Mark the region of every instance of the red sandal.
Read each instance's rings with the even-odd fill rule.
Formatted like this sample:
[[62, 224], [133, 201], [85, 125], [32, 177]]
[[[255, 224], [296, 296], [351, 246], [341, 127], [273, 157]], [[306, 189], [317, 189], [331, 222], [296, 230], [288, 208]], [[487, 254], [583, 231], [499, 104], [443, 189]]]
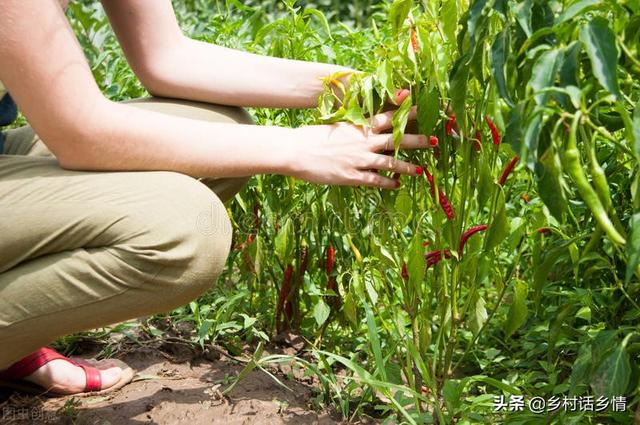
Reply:
[[5, 387], [27, 392], [32, 394], [61, 395], [23, 379], [28, 376], [49, 362], [55, 360], [64, 360], [83, 369], [86, 375], [86, 383], [84, 392], [76, 395], [98, 395], [117, 390], [130, 382], [133, 377], [133, 370], [121, 361], [114, 359], [109, 359], [108, 362], [122, 369], [121, 379], [114, 385], [106, 389], [102, 389], [102, 382], [100, 370], [98, 368], [91, 366], [89, 362], [83, 361], [77, 361], [66, 357], [49, 348], [44, 347], [25, 357], [8, 368], [0, 372], [0, 387]]

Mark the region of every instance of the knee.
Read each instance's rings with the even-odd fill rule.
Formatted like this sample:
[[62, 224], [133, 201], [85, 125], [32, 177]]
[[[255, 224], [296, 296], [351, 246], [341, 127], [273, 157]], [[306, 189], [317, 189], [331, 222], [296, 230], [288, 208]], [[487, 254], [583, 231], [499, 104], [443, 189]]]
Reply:
[[150, 211], [144, 211], [138, 218], [139, 222], [144, 222], [144, 231], [137, 232], [136, 240], [128, 244], [128, 248], [135, 251], [135, 262], [141, 263], [140, 270], [147, 276], [140, 284], [164, 298], [172, 297], [171, 302], [176, 306], [184, 305], [211, 287], [223, 271], [231, 247], [232, 227], [226, 209], [220, 199], [203, 184], [192, 178], [176, 173], [155, 173], [157, 187], [161, 188], [162, 194], [157, 196]]

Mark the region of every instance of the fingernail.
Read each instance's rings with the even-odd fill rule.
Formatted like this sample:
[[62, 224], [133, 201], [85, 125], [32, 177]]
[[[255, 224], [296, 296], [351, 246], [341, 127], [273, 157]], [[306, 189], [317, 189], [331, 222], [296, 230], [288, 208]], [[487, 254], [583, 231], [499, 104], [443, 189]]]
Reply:
[[416, 175], [422, 175], [424, 171], [422, 167], [418, 166], [416, 166], [416, 171], [415, 169]]

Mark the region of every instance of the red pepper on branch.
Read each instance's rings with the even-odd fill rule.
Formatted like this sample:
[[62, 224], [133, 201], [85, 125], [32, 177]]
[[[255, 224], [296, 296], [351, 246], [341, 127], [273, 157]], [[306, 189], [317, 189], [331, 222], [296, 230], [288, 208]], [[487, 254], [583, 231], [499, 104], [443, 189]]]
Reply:
[[[455, 212], [449, 200], [446, 196], [442, 189], [439, 189], [438, 194], [439, 201], [440, 205], [448, 219], [451, 220], [455, 219]], [[424, 171], [427, 178], [431, 186], [433, 196], [435, 196], [435, 185], [433, 176], [429, 172], [426, 168]]]
[[456, 115], [452, 113], [449, 118], [449, 119], [446, 124], [445, 129], [446, 129], [446, 133], [448, 136], [452, 136], [455, 138], [459, 137], [459, 132]]
[[430, 136], [429, 140], [429, 144], [431, 147], [435, 147], [438, 146], [439, 142], [438, 138], [435, 136]]
[[406, 263], [403, 263], [402, 265], [402, 269], [401, 273], [402, 279], [406, 281], [407, 280], [409, 279], [409, 276]]
[[417, 39], [416, 34], [415, 28], [412, 28], [410, 32], [410, 36], [412, 48], [414, 52], [414, 53], [418, 54], [420, 50], [419, 44]]
[[298, 297], [299, 291], [303, 284], [304, 278], [308, 265], [308, 247], [302, 246], [300, 254], [300, 258], [298, 264], [298, 272], [295, 284], [291, 287], [290, 292], [286, 294], [285, 313], [288, 323], [294, 323], [294, 317], [295, 319], [295, 323], [298, 323], [298, 303], [299, 305]]
[[335, 249], [334, 247], [330, 245], [327, 249], [326, 271], [327, 275], [331, 274], [333, 270], [335, 258]]
[[482, 139], [482, 135], [480, 131], [481, 130], [476, 130], [475, 135], [475, 141], [474, 139], [473, 147], [476, 152], [480, 152], [482, 148], [481, 147]]
[[279, 332], [282, 328], [282, 321], [281, 319], [282, 313], [285, 308], [285, 302], [290, 291], [291, 287], [291, 281], [294, 269], [293, 270], [293, 265], [289, 264], [284, 272], [283, 281], [280, 289], [278, 303], [276, 307], [276, 327]]
[[498, 147], [501, 143], [501, 137], [497, 128], [491, 119], [487, 116], [485, 119], [491, 131], [492, 138], [493, 140], [493, 144]]
[[487, 225], [478, 225], [470, 228], [462, 234], [460, 239], [459, 246], [459, 254], [462, 255], [465, 246], [470, 237], [474, 235], [479, 232], [486, 231], [488, 227]]
[[425, 258], [426, 260], [426, 264], [427, 268], [437, 264], [444, 258], [449, 259], [452, 257], [451, 253], [449, 249], [439, 250], [432, 251], [426, 254]]
[[513, 169], [516, 165], [518, 163], [519, 159], [518, 155], [515, 155], [511, 160], [504, 170], [499, 180], [499, 185], [503, 187]]

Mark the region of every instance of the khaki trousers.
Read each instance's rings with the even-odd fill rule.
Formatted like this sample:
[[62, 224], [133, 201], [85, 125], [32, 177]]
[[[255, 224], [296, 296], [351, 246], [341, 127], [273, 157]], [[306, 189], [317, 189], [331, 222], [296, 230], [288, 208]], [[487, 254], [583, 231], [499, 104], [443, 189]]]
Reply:
[[[0, 156], [0, 369], [5, 368], [26, 355], [64, 335], [91, 329], [146, 315], [168, 311], [187, 303], [212, 286], [223, 269], [230, 249], [232, 228], [223, 202], [229, 200], [243, 187], [247, 179], [196, 179], [174, 172], [79, 172], [63, 170], [29, 126], [7, 131], [4, 150]], [[251, 123], [250, 117], [243, 109], [166, 99], [144, 99], [129, 102], [135, 106], [168, 114], [209, 121]]]

